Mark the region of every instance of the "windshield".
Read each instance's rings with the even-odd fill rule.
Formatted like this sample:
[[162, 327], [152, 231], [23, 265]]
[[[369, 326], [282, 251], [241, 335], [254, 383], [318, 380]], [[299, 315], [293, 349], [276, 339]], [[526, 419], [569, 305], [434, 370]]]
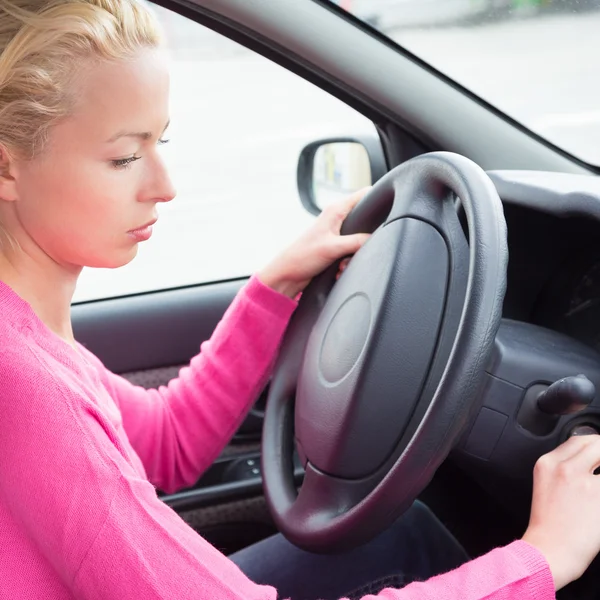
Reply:
[[600, 33], [600, 0], [330, 0], [379, 30], [402, 46], [530, 129], [571, 154], [589, 163], [600, 165]]

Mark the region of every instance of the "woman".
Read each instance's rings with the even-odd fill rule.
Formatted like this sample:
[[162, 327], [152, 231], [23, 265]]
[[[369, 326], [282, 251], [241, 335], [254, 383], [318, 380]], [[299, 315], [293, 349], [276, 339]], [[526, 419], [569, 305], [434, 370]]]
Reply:
[[[314, 598], [375, 591], [387, 585], [398, 587], [458, 566], [467, 556], [425, 507], [417, 504], [387, 533], [354, 553], [328, 560], [299, 552], [277, 536], [232, 557], [239, 566], [209, 545], [156, 497], [155, 486], [168, 492], [193, 484], [223, 448], [263, 386], [300, 290], [330, 263], [359, 249], [367, 236], [339, 236], [340, 224], [361, 194], [323, 213], [308, 232], [254, 277], [238, 295], [209, 342], [168, 387], [146, 391], [107, 371], [98, 359], [73, 339], [69, 306], [82, 267], [119, 267], [134, 259], [138, 244], [149, 237], [159, 203], [170, 201], [176, 195], [156, 149], [168, 124], [168, 73], [160, 48], [160, 36], [153, 16], [135, 0], [0, 0], [0, 305], [1, 309], [0, 450], [0, 596], [8, 598], [89, 599], [273, 599], [288, 596]], [[600, 444], [596, 436], [571, 440], [537, 463], [531, 524], [524, 538], [430, 581], [379, 592], [380, 598], [548, 598], [583, 572], [600, 548], [600, 483], [591, 474], [600, 461]]]

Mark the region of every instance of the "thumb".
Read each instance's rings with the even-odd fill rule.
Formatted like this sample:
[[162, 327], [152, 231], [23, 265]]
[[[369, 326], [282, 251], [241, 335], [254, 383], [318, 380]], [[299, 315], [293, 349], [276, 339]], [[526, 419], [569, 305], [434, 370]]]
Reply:
[[344, 205], [347, 214], [361, 201], [372, 188], [374, 186], [368, 186], [357, 190], [354, 192], [345, 200]]
[[332, 205], [332, 217], [331, 221], [334, 229], [339, 232], [344, 221], [349, 214], [372, 188], [372, 186], [369, 186], [356, 191], [348, 197], [334, 205]]
[[364, 244], [369, 238], [371, 234], [361, 233], [356, 233], [358, 234], [344, 235], [339, 236], [339, 244], [340, 256], [343, 256], [355, 254]]

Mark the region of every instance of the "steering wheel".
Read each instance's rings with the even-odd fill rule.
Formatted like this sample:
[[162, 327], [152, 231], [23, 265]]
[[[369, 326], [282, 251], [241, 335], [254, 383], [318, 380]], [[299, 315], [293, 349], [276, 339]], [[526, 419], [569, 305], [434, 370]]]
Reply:
[[[314, 279], [303, 294], [283, 341], [271, 381], [263, 430], [262, 467], [266, 499], [278, 529], [295, 545], [314, 552], [340, 551], [368, 541], [406, 511], [433, 476], [479, 408], [477, 391], [499, 325], [505, 289], [508, 255], [504, 214], [496, 189], [484, 171], [469, 159], [452, 153], [438, 152], [419, 156], [395, 168], [379, 180], [345, 220], [341, 233], [374, 232], [336, 283], [337, 263]], [[295, 446], [306, 472], [298, 492], [293, 478], [293, 456]], [[462, 204], [468, 228], [468, 242], [457, 212], [458, 201]]]

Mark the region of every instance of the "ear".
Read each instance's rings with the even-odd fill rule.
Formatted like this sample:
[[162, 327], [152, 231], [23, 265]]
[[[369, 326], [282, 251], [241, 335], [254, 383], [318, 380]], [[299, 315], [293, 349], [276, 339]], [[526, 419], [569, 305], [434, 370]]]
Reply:
[[4, 146], [0, 144], [0, 200], [12, 202], [18, 200], [18, 197], [15, 177], [17, 169], [15, 160]]

